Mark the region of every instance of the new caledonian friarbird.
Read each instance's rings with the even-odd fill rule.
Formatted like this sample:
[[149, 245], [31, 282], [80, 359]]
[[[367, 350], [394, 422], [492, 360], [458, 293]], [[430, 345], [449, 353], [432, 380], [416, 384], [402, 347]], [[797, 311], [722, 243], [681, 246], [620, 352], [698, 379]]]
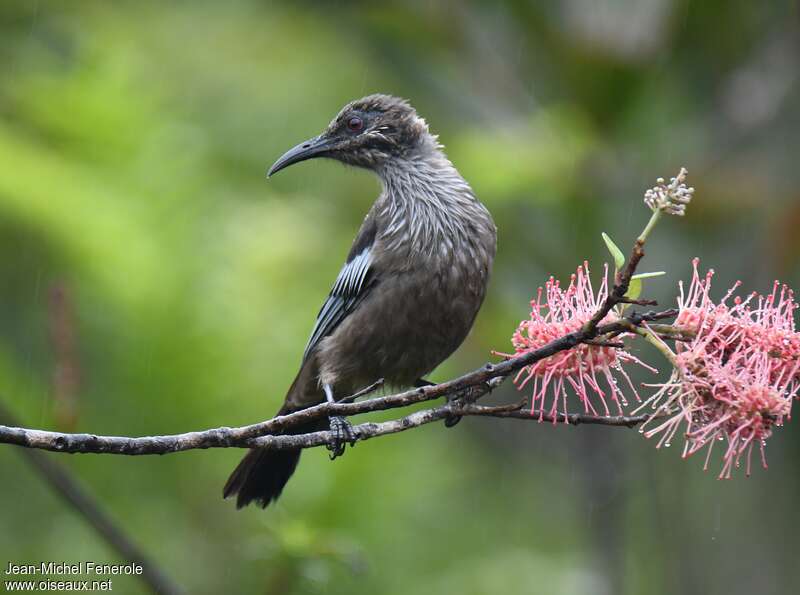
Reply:
[[[444, 153], [443, 149], [424, 121], [405, 100], [377, 93], [347, 104], [322, 133], [290, 149], [271, 166], [268, 176], [302, 161], [324, 157], [373, 171], [382, 182], [382, 192], [369, 210], [329, 294], [317, 316], [296, 377], [278, 414], [288, 414], [322, 402], [339, 400], [382, 379], [388, 384], [398, 386], [425, 385], [424, 377], [450, 355], [467, 336], [485, 296], [496, 249], [496, 229], [491, 216]], [[236, 496], [237, 509], [256, 501], [263, 508], [278, 497], [297, 466], [302, 451], [251, 449], [239, 464], [224, 487], [224, 497]], [[348, 421], [336, 417], [289, 429], [296, 434], [330, 428], [336, 439], [330, 447], [336, 457], [353, 437]]]

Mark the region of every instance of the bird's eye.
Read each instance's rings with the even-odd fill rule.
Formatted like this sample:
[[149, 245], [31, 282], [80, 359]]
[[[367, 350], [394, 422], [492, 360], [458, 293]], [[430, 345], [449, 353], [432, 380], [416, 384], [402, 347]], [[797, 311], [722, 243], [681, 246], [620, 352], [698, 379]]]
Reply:
[[347, 123], [349, 130], [356, 132], [360, 132], [363, 128], [364, 124], [362, 118], [355, 116], [349, 119]]

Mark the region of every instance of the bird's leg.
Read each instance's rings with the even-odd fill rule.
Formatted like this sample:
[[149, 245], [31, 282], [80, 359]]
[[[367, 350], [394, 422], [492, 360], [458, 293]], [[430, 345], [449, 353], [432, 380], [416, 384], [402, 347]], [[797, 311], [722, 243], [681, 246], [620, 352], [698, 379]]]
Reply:
[[[338, 416], [329, 416], [329, 425], [332, 436], [331, 442], [327, 445], [327, 449], [331, 452], [330, 459], [332, 460], [344, 453], [347, 443], [354, 447], [357, 438], [350, 423], [344, 417]], [[325, 393], [327, 402], [332, 403], [336, 403], [332, 388], [329, 384], [324, 384], [323, 389]]]

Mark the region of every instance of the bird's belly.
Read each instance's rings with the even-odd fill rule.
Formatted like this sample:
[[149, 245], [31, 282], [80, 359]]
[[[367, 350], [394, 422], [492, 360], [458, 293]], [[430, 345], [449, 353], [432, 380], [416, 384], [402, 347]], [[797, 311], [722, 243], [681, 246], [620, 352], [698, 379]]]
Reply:
[[394, 384], [409, 385], [435, 368], [457, 348], [468, 334], [484, 296], [485, 282], [478, 272], [450, 266], [411, 271], [381, 280], [378, 291], [372, 291], [364, 301], [320, 347], [320, 381], [336, 386], [338, 393], [356, 390], [380, 378]]

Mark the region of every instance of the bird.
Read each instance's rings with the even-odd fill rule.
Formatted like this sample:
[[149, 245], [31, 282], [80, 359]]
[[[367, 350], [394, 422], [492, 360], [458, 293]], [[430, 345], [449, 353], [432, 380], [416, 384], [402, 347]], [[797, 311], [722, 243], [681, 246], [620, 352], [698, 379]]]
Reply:
[[[277, 415], [285, 415], [326, 401], [335, 402], [380, 381], [397, 388], [431, 384], [424, 378], [457, 349], [469, 333], [486, 294], [496, 250], [496, 227], [490, 214], [445, 154], [442, 145], [407, 100], [386, 94], [374, 94], [347, 103], [320, 134], [286, 151], [268, 170], [267, 178], [296, 163], [317, 158], [327, 158], [375, 172], [383, 189], [367, 213], [339, 273], [315, 320], [298, 372]], [[254, 502], [264, 508], [279, 497], [299, 463], [301, 450], [274, 450], [252, 448], [233, 471], [222, 492], [225, 498], [236, 496], [237, 510]], [[334, 436], [331, 459], [344, 452], [345, 444], [356, 439], [348, 422], [339, 416], [287, 429], [287, 433], [300, 434], [329, 428]]]

